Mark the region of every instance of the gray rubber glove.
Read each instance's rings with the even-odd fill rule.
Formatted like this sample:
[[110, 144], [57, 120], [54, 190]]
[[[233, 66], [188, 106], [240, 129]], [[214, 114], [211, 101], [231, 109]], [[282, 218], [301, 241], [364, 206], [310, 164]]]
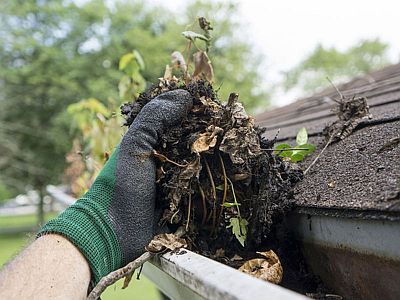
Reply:
[[93, 282], [97, 283], [103, 276], [140, 256], [153, 236], [156, 183], [155, 185], [156, 169], [155, 161], [151, 154], [165, 129], [180, 122], [185, 117], [192, 106], [192, 97], [186, 90], [175, 90], [160, 95], [143, 107], [118, 146], [96, 179], [91, 188], [85, 195], [55, 219], [46, 224], [39, 232], [39, 236], [48, 233], [58, 233], [68, 238], [79, 248], [90, 264], [93, 276]]

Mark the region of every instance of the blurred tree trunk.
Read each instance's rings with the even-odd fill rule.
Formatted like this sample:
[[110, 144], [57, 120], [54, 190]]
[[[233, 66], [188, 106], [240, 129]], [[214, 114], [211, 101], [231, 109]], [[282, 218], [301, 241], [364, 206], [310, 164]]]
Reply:
[[38, 227], [42, 227], [43, 226], [45, 221], [44, 216], [44, 197], [46, 193], [45, 192], [45, 185], [38, 188], [39, 196], [39, 200], [37, 213], [38, 215], [37, 221]]

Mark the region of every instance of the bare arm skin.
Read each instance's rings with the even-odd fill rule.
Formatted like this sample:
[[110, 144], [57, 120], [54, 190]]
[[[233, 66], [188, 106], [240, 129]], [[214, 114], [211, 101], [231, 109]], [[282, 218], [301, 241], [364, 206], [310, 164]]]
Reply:
[[86, 299], [91, 274], [89, 266], [85, 258], [75, 246], [65, 238], [59, 235], [53, 234], [49, 234], [41, 237], [36, 240], [12, 261], [0, 272], [0, 299], [22, 299]]

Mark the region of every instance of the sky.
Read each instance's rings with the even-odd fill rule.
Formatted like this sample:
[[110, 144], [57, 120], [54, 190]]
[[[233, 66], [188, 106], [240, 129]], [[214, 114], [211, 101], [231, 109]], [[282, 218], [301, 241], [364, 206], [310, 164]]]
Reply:
[[[265, 63], [262, 67], [267, 75], [264, 80], [269, 84], [278, 83], [282, 78], [282, 72], [291, 69], [304, 59], [319, 43], [328, 47], [332, 46], [340, 50], [345, 50], [362, 39], [370, 39], [379, 38], [390, 45], [389, 54], [392, 61], [398, 62], [400, 58], [400, 0], [381, 0], [377, 1], [365, 0], [337, 0], [333, 1], [315, 0], [278, 0], [274, 1], [238, 0], [239, 6], [239, 20], [243, 25], [241, 29], [253, 46], [255, 51], [265, 56]], [[288, 103], [301, 96], [297, 90], [287, 93], [279, 89], [274, 95], [273, 104], [281, 106]], [[176, 11], [183, 10], [185, 1], [179, 0], [172, 1], [158, 0], [151, 0], [151, 2], [163, 5]]]

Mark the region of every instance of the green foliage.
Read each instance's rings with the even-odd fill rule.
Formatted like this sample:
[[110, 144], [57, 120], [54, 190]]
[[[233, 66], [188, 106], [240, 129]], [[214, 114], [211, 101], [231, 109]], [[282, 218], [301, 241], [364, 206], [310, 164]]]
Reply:
[[225, 228], [232, 228], [232, 232], [236, 238], [244, 248], [247, 235], [247, 231], [248, 221], [241, 216], [240, 210], [240, 206], [241, 204], [237, 202], [237, 200], [234, 188], [232, 181], [228, 178], [227, 179], [230, 185], [233, 198], [234, 202], [225, 202], [222, 206], [226, 208], [235, 208], [236, 210], [237, 215], [236, 217], [232, 217], [229, 219], [229, 223], [227, 227]]
[[144, 78], [141, 73], [145, 70], [145, 64], [143, 59], [139, 52], [140, 51], [135, 50], [130, 53], [128, 53], [122, 56], [119, 62], [119, 70], [123, 71], [125, 74], [121, 79], [118, 84], [119, 94], [120, 98], [125, 101], [131, 101], [138, 98], [140, 92], [144, 91], [146, 86], [146, 82]]
[[302, 145], [307, 143], [308, 141], [308, 135], [305, 127], [304, 127], [300, 129], [296, 137], [296, 141], [297, 145]]
[[303, 161], [306, 156], [312, 153], [316, 150], [316, 146], [312, 144], [308, 144], [308, 134], [306, 128], [302, 127], [299, 131], [296, 137], [296, 145], [292, 146], [289, 144], [280, 144], [276, 145], [274, 151], [275, 155], [278, 155], [285, 158], [289, 158], [293, 162], [299, 162]]
[[247, 229], [248, 221], [244, 219], [235, 217], [231, 217], [233, 218], [230, 218], [230, 224], [226, 227], [228, 228], [232, 228], [232, 232], [243, 247], [244, 247], [247, 236]]
[[368, 73], [372, 71], [380, 68], [389, 63], [389, 60], [387, 55], [388, 45], [382, 42], [378, 39], [373, 40], [363, 40], [348, 49], [344, 51], [340, 51], [332, 47], [328, 49], [319, 44], [310, 55], [294, 68], [286, 73], [285, 87], [287, 90], [295, 87], [299, 87], [308, 92], [315, 92], [315, 90], [320, 89], [329, 85], [329, 83], [326, 79], [328, 76], [333, 82], [338, 82], [348, 80], [356, 76]]
[[0, 180], [0, 203], [1, 203], [5, 200], [10, 199], [13, 195], [13, 193], [11, 189], [5, 184]]
[[202, 41], [208, 42], [209, 40], [208, 38], [201, 34], [191, 31], [185, 31], [181, 33], [183, 34], [182, 35], [189, 40], [193, 42], [197, 41], [195, 40], [197, 39], [204, 40]]
[[[248, 44], [235, 34], [237, 6], [223, 1], [210, 3], [201, 1], [190, 3], [187, 11], [182, 15], [146, 5], [144, 1], [117, 1], [110, 5], [101, 0], [77, 1], [51, 0], [27, 1], [4, 1], [0, 3], [0, 135], [2, 141], [0, 148], [4, 161], [0, 161], [0, 177], [4, 183], [18, 190], [23, 190], [26, 185], [32, 185], [37, 188], [49, 183], [60, 183], [65, 163], [65, 156], [78, 132], [70, 129], [71, 115], [65, 113], [69, 105], [84, 99], [95, 98], [109, 109], [109, 100], [114, 99], [113, 107], [117, 113], [121, 94], [123, 100], [131, 100], [146, 83], [155, 83], [164, 72], [165, 65], [170, 63], [170, 53], [178, 49], [184, 50], [187, 39], [181, 36], [182, 29], [199, 15], [204, 15], [214, 21], [217, 31], [208, 51], [217, 71], [216, 86], [223, 84], [219, 92], [222, 99], [226, 99], [231, 91], [241, 92], [241, 98], [248, 108], [267, 104], [267, 94], [260, 89], [257, 67], [260, 59], [253, 55]], [[119, 59], [133, 49], [137, 50], [128, 55], [120, 65]], [[121, 80], [120, 66], [127, 77]], [[138, 68], [142, 77], [136, 76]], [[140, 58], [138, 51], [145, 57]], [[116, 88], [119, 84], [119, 94]]]
[[262, 79], [263, 75], [259, 69], [262, 59], [262, 57], [254, 53], [244, 37], [240, 36], [238, 28], [240, 28], [238, 13], [238, 6], [236, 3], [227, 1], [202, 1], [198, 0], [189, 4], [185, 15], [183, 19], [185, 24], [193, 24], [186, 29], [196, 32], [202, 32], [197, 21], [193, 23], [193, 20], [197, 20], [198, 15], [212, 21], [213, 29], [213, 34], [207, 54], [211, 59], [215, 73], [214, 86], [221, 86], [218, 93], [221, 100], [226, 101], [230, 93], [235, 92], [239, 93], [241, 102], [245, 104], [246, 110], [251, 112], [255, 108], [269, 106], [269, 94], [263, 86]]
[[[114, 150], [125, 130], [121, 127], [122, 117], [111, 113], [117, 109], [114, 104], [134, 99], [145, 89], [145, 81], [141, 74], [145, 67], [144, 62], [139, 52], [135, 50], [122, 56], [119, 62], [119, 71], [125, 72], [118, 85], [121, 101], [117, 101], [109, 99], [107, 107], [97, 99], [93, 98], [85, 99], [69, 105], [67, 111], [72, 121], [71, 125], [79, 130], [78, 136], [80, 137], [79, 148], [84, 150], [85, 156], [90, 157], [90, 160], [85, 160], [84, 168], [79, 168], [77, 173], [73, 174], [69, 174], [70, 185], [73, 192], [78, 196], [84, 194], [93, 181], [97, 176], [107, 159], [109, 154]], [[73, 146], [72, 152], [75, 150]]]

